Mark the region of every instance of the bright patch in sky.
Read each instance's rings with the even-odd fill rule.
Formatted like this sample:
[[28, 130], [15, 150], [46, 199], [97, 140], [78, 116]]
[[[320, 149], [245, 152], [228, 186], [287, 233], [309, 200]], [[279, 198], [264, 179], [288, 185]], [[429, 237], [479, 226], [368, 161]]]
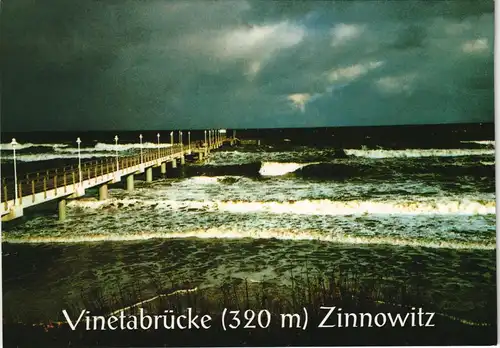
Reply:
[[351, 81], [367, 73], [371, 70], [375, 69], [383, 65], [383, 62], [379, 61], [373, 61], [366, 64], [357, 64], [346, 67], [333, 70], [328, 73], [328, 77], [330, 82], [338, 82], [338, 81], [342, 82]]
[[288, 100], [292, 102], [292, 103], [295, 107], [303, 112], [305, 111], [305, 104], [310, 100], [311, 96], [309, 93], [298, 93], [296, 94], [292, 94], [288, 96]]
[[389, 76], [378, 79], [376, 82], [377, 87], [383, 92], [390, 93], [410, 93], [411, 89], [416, 76], [415, 74], [405, 74], [407, 75], [393, 76]]
[[479, 39], [473, 40], [465, 42], [462, 46], [462, 51], [466, 53], [478, 53], [487, 51], [489, 49], [488, 40], [485, 38], [481, 38]]
[[255, 25], [247, 26], [234, 30], [229, 30], [218, 39], [216, 45], [217, 48], [216, 53], [223, 58], [228, 59], [247, 59], [248, 61], [245, 73], [251, 80], [262, 68], [267, 60], [279, 51], [296, 45], [303, 40], [305, 33], [304, 28], [285, 21], [276, 24], [264, 25]]
[[228, 32], [222, 39], [220, 43], [221, 52], [225, 55], [231, 57], [241, 57], [250, 56], [258, 54], [270, 54], [280, 49], [286, 48], [295, 45], [301, 41], [304, 35], [304, 29], [285, 22], [276, 24], [260, 26], [256, 25]]
[[332, 38], [332, 46], [339, 46], [349, 41], [357, 38], [361, 36], [361, 35], [365, 29], [365, 25], [347, 24], [342, 23], [337, 25], [331, 30]]

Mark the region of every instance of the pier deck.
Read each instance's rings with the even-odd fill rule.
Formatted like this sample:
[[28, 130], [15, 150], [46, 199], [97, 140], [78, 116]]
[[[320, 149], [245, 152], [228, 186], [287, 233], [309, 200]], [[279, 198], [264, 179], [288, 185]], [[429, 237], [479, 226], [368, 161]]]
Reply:
[[107, 199], [107, 185], [119, 182], [126, 177], [126, 190], [133, 190], [135, 174], [146, 173], [146, 181], [152, 181], [152, 167], [161, 167], [161, 172], [166, 174], [166, 164], [170, 162], [175, 169], [178, 160], [184, 165], [185, 156], [196, 155], [200, 161], [213, 149], [219, 148], [225, 143], [233, 144], [232, 137], [221, 137], [209, 143], [197, 142], [186, 144], [175, 144], [169, 147], [143, 150], [141, 154], [129, 155], [90, 161], [82, 161], [80, 166], [70, 166], [21, 175], [17, 176], [17, 197], [15, 178], [2, 178], [2, 192], [1, 217], [2, 221], [9, 221], [23, 216], [24, 209], [54, 200], [59, 200], [59, 219], [64, 221], [66, 214], [66, 199], [76, 198], [85, 195], [85, 190], [94, 187], [99, 187], [99, 199]]

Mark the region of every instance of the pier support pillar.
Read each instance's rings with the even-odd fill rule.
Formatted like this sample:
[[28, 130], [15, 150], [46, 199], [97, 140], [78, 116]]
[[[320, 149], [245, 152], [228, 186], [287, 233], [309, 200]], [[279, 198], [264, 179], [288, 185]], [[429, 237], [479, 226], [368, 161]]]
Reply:
[[99, 200], [104, 200], [108, 199], [108, 185], [106, 184], [104, 184], [99, 187]]
[[126, 183], [126, 190], [129, 191], [133, 191], [134, 189], [134, 174], [131, 174], [127, 176]]
[[1, 217], [1, 221], [9, 221], [20, 217], [23, 216], [23, 207], [18, 205], [15, 205], [10, 207], [9, 212], [8, 214]]
[[167, 170], [167, 166], [166, 162], [162, 162], [161, 165], [161, 174], [166, 174]]
[[152, 168], [153, 167], [149, 167], [147, 168], [146, 169], [146, 182], [151, 182], [153, 181]]
[[64, 221], [66, 218], [66, 199], [60, 199], [58, 202], [58, 215], [59, 221]]
[[177, 168], [177, 164], [176, 159], [173, 159], [171, 163], [172, 163], [172, 168]]
[[203, 156], [204, 156], [203, 152], [199, 152], [198, 155], [198, 160], [201, 161], [203, 160]]
[[183, 165], [185, 164], [185, 158], [183, 154], [180, 158], [180, 164]]

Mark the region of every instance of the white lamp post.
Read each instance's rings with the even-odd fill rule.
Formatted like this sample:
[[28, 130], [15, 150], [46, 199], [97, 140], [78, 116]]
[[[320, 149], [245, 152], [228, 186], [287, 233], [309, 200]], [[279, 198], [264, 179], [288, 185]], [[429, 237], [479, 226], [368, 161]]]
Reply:
[[115, 142], [115, 154], [116, 160], [117, 172], [119, 169], [118, 152], [118, 141], [119, 139], [117, 135], [116, 134], [114, 138]]
[[139, 135], [140, 143], [140, 152], [141, 164], [143, 164], [143, 142], [142, 144], [143, 135], [141, 134]]
[[204, 130], [204, 145], [206, 148], [207, 144], [207, 132], [208, 131]]
[[171, 150], [171, 156], [173, 153], [174, 140], [173, 137], [173, 131], [171, 131], [170, 134]]
[[182, 132], [183, 131], [179, 131], [179, 142], [181, 146], [181, 152], [183, 148]]
[[14, 204], [17, 204], [18, 200], [18, 193], [17, 174], [16, 154], [16, 145], [18, 145], [15, 138], [13, 138], [11, 143], [13, 151], [14, 172], [15, 191]]
[[158, 150], [157, 148], [158, 152], [158, 158], [160, 158], [160, 133], [157, 133], [157, 138]]
[[190, 153], [191, 151], [191, 142], [190, 131], [188, 131], [188, 147]]
[[81, 161], [81, 154], [80, 149], [81, 139], [78, 137], [76, 141], [78, 150], [78, 166], [79, 178], [80, 186], [82, 183], [82, 178]]

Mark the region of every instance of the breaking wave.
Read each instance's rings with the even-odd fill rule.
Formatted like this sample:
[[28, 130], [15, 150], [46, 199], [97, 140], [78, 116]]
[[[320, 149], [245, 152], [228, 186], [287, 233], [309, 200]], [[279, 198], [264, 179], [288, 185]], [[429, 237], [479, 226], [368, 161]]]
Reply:
[[[121, 151], [127, 151], [133, 149], [141, 149], [141, 143], [137, 143], [117, 144], [119, 145], [104, 143], [98, 143], [93, 147], [85, 147], [81, 149], [81, 151], [90, 152], [115, 152], [116, 150]], [[171, 145], [167, 143], [162, 143], [158, 144], [150, 142], [142, 143], [142, 148], [145, 149], [164, 148], [171, 147]], [[79, 149], [75, 148], [56, 148], [55, 150], [58, 152], [62, 152], [77, 153]]]
[[313, 163], [291, 163], [269, 162], [262, 162], [259, 172], [262, 176], [280, 176], [289, 173], [293, 172], [310, 164], [315, 164]]
[[[16, 146], [16, 150], [29, 149], [29, 151], [16, 153], [16, 159], [23, 162], [31, 162], [53, 160], [78, 158], [78, 148], [69, 146], [68, 144], [42, 144], [25, 143]], [[118, 152], [123, 152], [140, 149], [141, 145], [137, 143], [118, 144], [118, 145], [103, 143], [98, 143], [93, 147], [84, 147], [82, 146], [80, 150], [81, 158], [85, 159], [107, 157], [113, 155], [118, 149]], [[142, 145], [143, 149], [149, 149], [166, 148], [171, 147], [171, 144], [163, 143], [159, 144], [148, 142]], [[1, 144], [3, 150], [12, 150], [12, 146], [9, 144]], [[13, 160], [12, 154], [6, 155], [8, 156], [3, 155], [1, 160]]]
[[[52, 160], [61, 159], [67, 159], [78, 158], [78, 153], [70, 153], [66, 154], [58, 153], [42, 153], [40, 154], [16, 154], [16, 160], [24, 162], [32, 162]], [[102, 153], [89, 153], [81, 152], [81, 159], [86, 159], [108, 157], [113, 156], [108, 152]], [[2, 156], [2, 160], [13, 160], [13, 155], [7, 156]]]
[[[20, 144], [16, 145], [16, 150], [26, 149], [29, 148], [36, 147], [40, 147], [51, 148], [55, 150], [67, 147], [69, 146], [66, 144], [44, 144], [24, 143], [18, 143]], [[0, 150], [4, 151], [7, 150], [13, 150], [12, 145], [9, 143], [4, 143], [0, 144]]]
[[358, 157], [375, 158], [392, 158], [396, 157], [404, 158], [409, 157], [413, 158], [418, 157], [452, 157], [463, 156], [486, 155], [495, 155], [495, 149], [416, 149], [394, 150], [376, 149], [378, 150], [358, 149], [345, 149], [346, 154]]
[[441, 163], [411, 162], [409, 161], [405, 163], [397, 162], [386, 162], [376, 166], [372, 163], [358, 163], [348, 162], [340, 163], [326, 162], [304, 166], [293, 173], [298, 176], [306, 178], [335, 178], [342, 179], [358, 177], [377, 177], [385, 179], [406, 175], [418, 174], [425, 175], [436, 175], [454, 178], [466, 176], [473, 177], [481, 177], [495, 178], [495, 168], [486, 162], [478, 161], [469, 161], [469, 163]]
[[496, 201], [483, 201], [468, 199], [457, 199], [440, 198], [417, 201], [387, 201], [383, 202], [354, 200], [350, 201], [312, 200], [303, 200], [287, 202], [260, 202], [238, 201], [186, 201], [164, 200], [132, 199], [113, 199], [109, 201], [95, 201], [77, 200], [71, 201], [68, 205], [86, 209], [92, 209], [140, 207], [154, 207], [154, 209], [161, 209], [177, 211], [188, 210], [199, 210], [209, 212], [248, 213], [290, 214], [301, 215], [327, 215], [331, 216], [346, 215], [361, 215], [368, 214], [397, 215], [482, 215], [495, 214]]
[[495, 146], [495, 140], [481, 140], [479, 141], [461, 141], [461, 143], [473, 143], [482, 145]]
[[473, 249], [494, 250], [496, 246], [495, 243], [487, 242], [451, 241], [438, 241], [424, 240], [412, 238], [405, 238], [378, 236], [353, 236], [342, 233], [327, 234], [323, 232], [311, 230], [297, 231], [286, 229], [274, 229], [260, 230], [243, 229], [245, 230], [217, 227], [205, 229], [191, 230], [176, 232], [158, 232], [140, 231], [135, 233], [119, 234], [110, 234], [98, 233], [68, 236], [41, 236], [19, 237], [12, 235], [4, 236], [4, 241], [11, 243], [74, 243], [91, 242], [114, 241], [132, 241], [154, 239], [173, 239], [188, 238], [211, 239], [241, 239], [245, 238], [258, 239], [303, 240], [311, 240], [344, 244], [359, 245], [363, 245], [384, 244], [389, 245], [434, 248], [465, 249]]
[[214, 177], [210, 176], [195, 176], [188, 179], [182, 184], [186, 185], [207, 185], [225, 183], [229, 183], [231, 184], [239, 181], [243, 177], [239, 176], [225, 175], [227, 176], [218, 176]]

